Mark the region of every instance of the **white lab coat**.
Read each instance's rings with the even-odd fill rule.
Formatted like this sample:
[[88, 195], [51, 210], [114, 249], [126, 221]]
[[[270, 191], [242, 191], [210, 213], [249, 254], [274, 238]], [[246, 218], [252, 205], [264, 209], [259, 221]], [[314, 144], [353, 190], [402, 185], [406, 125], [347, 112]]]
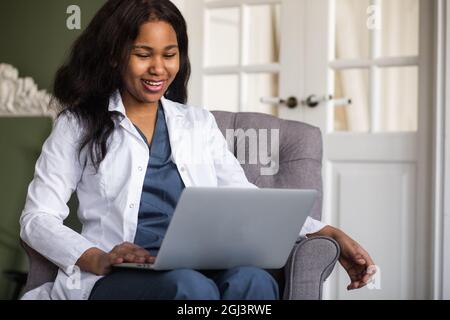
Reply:
[[[74, 265], [82, 254], [89, 248], [96, 247], [108, 252], [116, 245], [126, 242], [133, 242], [135, 237], [140, 199], [149, 156], [148, 147], [126, 115], [120, 93], [118, 91], [110, 97], [109, 110], [119, 112], [120, 118], [115, 121], [115, 128], [108, 142], [108, 151], [96, 174], [92, 165], [88, 160], [87, 167], [82, 165], [88, 157], [84, 149], [79, 160], [77, 143], [80, 137], [80, 127], [74, 116], [64, 115], [57, 119], [50, 135], [43, 145], [41, 154], [36, 164], [34, 178], [29, 186], [25, 207], [20, 218], [21, 238], [30, 246], [59, 267], [59, 271], [55, 283], [48, 283], [25, 294], [24, 299], [87, 299], [95, 283], [101, 277], [85, 272], [76, 272]], [[230, 186], [256, 188], [253, 184], [249, 183], [240, 164], [227, 147], [227, 143], [217, 126], [214, 116], [206, 110], [177, 103], [163, 98], [161, 102], [164, 109], [172, 152], [172, 158], [186, 187], [195, 186], [225, 187]], [[78, 217], [83, 226], [81, 235], [62, 224], [69, 213], [67, 203], [75, 190], [79, 200]], [[308, 218], [300, 234], [316, 232], [325, 226], [321, 222]]]

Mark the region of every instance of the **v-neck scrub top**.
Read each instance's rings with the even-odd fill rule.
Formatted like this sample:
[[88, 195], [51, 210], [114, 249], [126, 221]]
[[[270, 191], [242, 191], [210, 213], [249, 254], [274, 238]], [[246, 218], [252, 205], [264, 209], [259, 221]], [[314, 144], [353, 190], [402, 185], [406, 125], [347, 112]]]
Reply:
[[139, 246], [149, 251], [151, 255], [156, 256], [158, 252], [165, 234], [182, 191], [185, 187], [176, 166], [171, 159], [171, 149], [167, 127], [163, 108], [159, 104], [157, 112], [157, 118], [154, 133], [150, 145], [145, 136], [140, 129], [136, 126], [135, 127], [149, 147], [150, 154], [145, 176], [138, 215], [138, 219], [137, 230], [134, 243]]

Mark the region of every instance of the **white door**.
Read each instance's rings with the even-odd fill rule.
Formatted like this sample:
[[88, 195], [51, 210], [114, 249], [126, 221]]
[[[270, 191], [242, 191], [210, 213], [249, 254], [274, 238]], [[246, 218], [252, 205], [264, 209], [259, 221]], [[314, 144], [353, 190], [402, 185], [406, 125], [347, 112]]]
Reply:
[[[428, 231], [431, 222], [429, 167], [431, 154], [429, 128], [431, 109], [429, 66], [431, 42], [430, 17], [433, 11], [433, 1], [425, 0], [189, 0], [184, 9], [189, 27], [193, 73], [190, 91], [190, 103], [216, 110], [265, 112], [287, 119], [303, 121], [321, 128], [324, 140], [324, 203], [323, 220], [342, 229], [362, 244], [370, 253], [379, 267], [379, 276], [370, 288], [349, 292], [345, 289], [350, 280], [340, 265], [327, 283], [325, 297], [336, 299], [382, 298], [387, 299], [426, 298], [430, 296], [431, 268], [429, 264], [431, 248]], [[259, 101], [264, 97], [296, 98], [300, 103], [312, 95], [323, 101], [313, 108], [304, 104], [292, 109], [282, 105], [264, 104]], [[338, 100], [325, 101], [331, 94]]]
[[432, 217], [429, 194], [431, 184], [429, 167], [431, 163], [430, 125], [432, 100], [430, 96], [430, 52], [432, 1], [426, 0], [303, 0], [301, 10], [305, 13], [303, 31], [304, 60], [302, 98], [313, 94], [325, 100], [327, 95], [332, 94], [337, 100], [322, 103], [314, 108], [305, 107], [302, 114], [284, 108], [280, 116], [302, 120], [320, 127], [324, 138], [324, 220], [344, 230], [360, 242], [371, 254], [379, 267], [378, 277], [367, 289], [349, 292], [345, 290], [348, 278], [343, 269], [338, 267], [329, 284], [328, 297], [341, 299], [380, 298], [390, 299], [427, 298], [430, 292], [431, 269], [429, 263], [431, 250], [428, 231]]

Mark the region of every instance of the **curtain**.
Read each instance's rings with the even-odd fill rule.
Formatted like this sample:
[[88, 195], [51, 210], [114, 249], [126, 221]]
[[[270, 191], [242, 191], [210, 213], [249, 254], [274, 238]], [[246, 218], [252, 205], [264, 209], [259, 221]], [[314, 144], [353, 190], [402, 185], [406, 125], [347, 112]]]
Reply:
[[[379, 89], [377, 93], [379, 102], [379, 110], [376, 114], [380, 131], [413, 131], [417, 129], [418, 85], [418, 76], [417, 67], [404, 67], [400, 68], [380, 68]], [[381, 40], [380, 57], [405, 56], [418, 56], [419, 0], [380, 0], [381, 24]], [[335, 95], [352, 99], [353, 105], [336, 107], [335, 120], [335, 130], [362, 132], [370, 131], [370, 100], [369, 80], [370, 74], [368, 69], [338, 70], [335, 75]], [[336, 59], [370, 58], [370, 31], [367, 26], [367, 20], [369, 16], [367, 9], [370, 5], [369, 0], [336, 0]]]

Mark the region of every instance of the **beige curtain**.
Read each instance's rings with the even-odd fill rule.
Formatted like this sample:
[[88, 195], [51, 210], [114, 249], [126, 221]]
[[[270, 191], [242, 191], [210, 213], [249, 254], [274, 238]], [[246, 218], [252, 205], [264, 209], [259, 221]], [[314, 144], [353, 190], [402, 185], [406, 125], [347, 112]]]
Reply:
[[[412, 131], [417, 129], [417, 95], [418, 82], [417, 67], [408, 67], [406, 68], [383, 68], [380, 72], [379, 112], [376, 116], [381, 131]], [[413, 56], [418, 54], [419, 0], [381, 0], [381, 57], [392, 56]], [[370, 31], [367, 27], [368, 14], [367, 9], [370, 5], [369, 0], [336, 0], [336, 5], [336, 59], [370, 58]], [[335, 84], [335, 94], [339, 97], [347, 97], [353, 99], [353, 105], [336, 107], [335, 126], [337, 130], [363, 132], [370, 131], [369, 82], [370, 73], [365, 69], [336, 71]]]
[[[247, 15], [248, 19], [249, 37], [250, 37], [247, 49], [247, 64], [262, 64], [279, 62], [280, 44], [280, 5], [262, 5], [260, 6], [249, 6]], [[271, 74], [257, 73], [247, 75], [245, 80], [246, 82], [246, 90], [242, 93], [247, 95], [244, 101], [244, 110], [249, 111], [260, 112], [275, 115], [276, 117], [278, 111], [278, 107], [274, 105], [260, 104], [259, 97], [279, 96], [279, 78], [277, 74]]]

